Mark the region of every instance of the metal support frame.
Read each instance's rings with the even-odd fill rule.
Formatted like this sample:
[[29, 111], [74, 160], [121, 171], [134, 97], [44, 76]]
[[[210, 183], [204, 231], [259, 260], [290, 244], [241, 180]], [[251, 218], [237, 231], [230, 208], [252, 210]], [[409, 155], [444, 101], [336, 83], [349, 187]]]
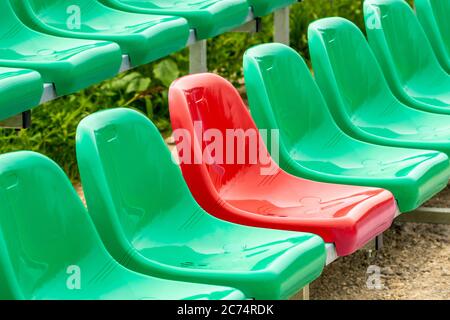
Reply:
[[[195, 33], [195, 30], [191, 30], [187, 45], [190, 50], [190, 55], [189, 59], [190, 63], [189, 73], [200, 73], [208, 71], [207, 64], [207, 41], [203, 40], [197, 41]], [[289, 22], [289, 7], [277, 10], [274, 14], [274, 38], [276, 42], [289, 44], [289, 33], [290, 29]], [[0, 127], [20, 129], [29, 127], [31, 123], [31, 111], [29, 110], [0, 122]], [[249, 8], [249, 13], [244, 24], [232, 31], [237, 32], [244, 32], [253, 33], [261, 31], [262, 24], [260, 17], [255, 17], [251, 8]], [[45, 84], [44, 91], [40, 104], [56, 99], [58, 97], [53, 84]], [[121, 73], [131, 69], [132, 67], [130, 59], [128, 55], [122, 55], [122, 62], [119, 73]]]
[[338, 259], [338, 255], [337, 254], [335, 245], [330, 243], [326, 243], [325, 245], [327, 256], [326, 261], [326, 265], [328, 265]]
[[434, 208], [422, 207], [411, 212], [405, 213], [397, 217], [396, 221], [403, 222], [425, 223], [436, 224], [450, 224], [450, 208]]
[[40, 104], [44, 104], [44, 103], [48, 102], [57, 98], [56, 89], [53, 83], [45, 83], [44, 86], [44, 90], [43, 94], [41, 98]]
[[[0, 121], [0, 128], [15, 129], [17, 130], [22, 129], [28, 129], [31, 125], [31, 110], [28, 110], [13, 116], [7, 119]], [[43, 89], [43, 93], [39, 103], [39, 105], [55, 99], [57, 98], [56, 91], [54, 85], [50, 83], [45, 83]]]
[[190, 45], [189, 50], [190, 50], [189, 59], [189, 71], [191, 74], [207, 72], [208, 71], [207, 64], [207, 40], [200, 40]]
[[304, 287], [295, 295], [291, 298], [289, 299], [292, 300], [310, 300], [310, 295], [309, 284]]
[[[191, 30], [190, 38], [187, 45], [189, 46], [189, 74], [203, 73], [208, 71], [207, 64], [207, 40], [197, 40], [195, 33], [195, 30]], [[249, 12], [244, 24], [231, 31], [234, 32], [244, 32], [253, 33], [261, 31], [261, 19], [254, 17], [253, 12], [251, 8], [249, 8]]]
[[262, 22], [261, 18], [256, 18], [247, 22], [241, 26], [231, 31], [234, 32], [252, 33], [256, 33], [261, 31], [262, 29]]
[[131, 69], [132, 67], [131, 63], [131, 59], [130, 59], [129, 55], [122, 55], [122, 63], [119, 70], [119, 74], [126, 71]]
[[290, 11], [289, 7], [285, 7], [276, 11], [274, 14], [274, 41], [282, 44], [289, 45], [290, 43], [290, 14], [289, 16]]
[[381, 234], [377, 236], [374, 241], [375, 243], [375, 250], [378, 251], [382, 249], [384, 245], [383, 236], [383, 234]]
[[0, 121], [0, 127], [2, 128], [15, 129], [25, 129], [30, 127], [31, 123], [31, 110], [28, 110], [21, 113], [11, 117], [2, 121]]

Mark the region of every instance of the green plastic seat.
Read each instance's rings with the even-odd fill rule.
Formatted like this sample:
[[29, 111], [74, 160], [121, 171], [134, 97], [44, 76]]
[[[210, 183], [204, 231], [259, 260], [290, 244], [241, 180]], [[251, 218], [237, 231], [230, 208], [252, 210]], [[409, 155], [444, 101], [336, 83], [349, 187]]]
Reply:
[[43, 83], [40, 74], [35, 71], [23, 69], [4, 68], [0, 67], [0, 120], [3, 120], [27, 110], [39, 104], [43, 93]]
[[427, 35], [429, 40], [440, 63], [446, 72], [450, 74], [450, 21], [448, 16], [450, 11], [450, 0], [415, 0], [416, 14], [423, 28]]
[[299, 0], [247, 0], [250, 5], [253, 9], [254, 15], [258, 17], [262, 17], [267, 15], [279, 9], [286, 7], [293, 4], [297, 2], [299, 2]]
[[144, 115], [129, 109], [112, 109], [88, 116], [80, 124], [77, 131], [77, 157], [89, 211], [108, 250], [123, 265], [138, 272], [176, 280], [225, 285], [238, 288], [248, 297], [259, 299], [284, 299], [293, 295], [310, 282], [319, 276], [324, 266], [326, 257], [323, 240], [318, 236], [306, 233], [255, 228], [234, 224], [220, 220], [206, 213], [194, 200], [184, 180], [180, 169], [173, 161], [170, 153], [156, 127]]
[[403, 0], [365, 0], [364, 5], [364, 13], [366, 24], [366, 29], [369, 43], [378, 60], [391, 89], [398, 99], [407, 105], [421, 110], [445, 114], [450, 114], [450, 76], [441, 66], [424, 31], [410, 6]]
[[450, 165], [448, 157], [441, 152], [416, 150], [381, 146], [356, 140], [345, 133], [336, 125], [320, 92], [306, 64], [299, 54], [287, 46], [275, 43], [256, 46], [248, 50], [244, 57], [244, 71], [246, 85], [252, 116], [261, 130], [280, 130], [279, 162], [282, 168], [294, 175], [317, 181], [378, 187], [390, 190], [394, 195], [402, 213], [414, 210], [446, 186], [450, 177]]
[[31, 69], [38, 71], [42, 76], [44, 83], [54, 83], [57, 95], [69, 94], [80, 90], [93, 84], [112, 77], [118, 73], [122, 62], [122, 57], [120, 47], [114, 43], [100, 41], [69, 39], [40, 33], [28, 28], [22, 23], [13, 10], [9, 1], [0, 1], [0, 9], [2, 16], [0, 23], [0, 66]]
[[450, 155], [450, 116], [446, 115], [431, 113], [411, 108], [399, 101], [390, 90], [380, 67], [363, 34], [355, 24], [343, 18], [327, 18], [312, 23], [309, 27], [309, 47], [311, 54], [315, 77], [334, 119], [343, 130], [357, 139], [377, 144], [431, 150], [438, 150]]
[[151, 14], [170, 15], [183, 17], [187, 19], [192, 29], [195, 29], [197, 40], [211, 38], [231, 30], [243, 24], [247, 19], [249, 12], [249, 5], [246, 0], [145, 0], [99, 0], [102, 2], [114, 8], [126, 11]]
[[179, 282], [156, 278], [136, 273], [125, 268], [116, 262], [109, 254], [102, 243], [86, 210], [64, 173], [53, 161], [37, 153], [23, 151], [9, 154], [0, 155], [0, 299], [59, 299], [63, 300], [134, 299], [244, 299], [243, 293], [231, 288]]
[[[107, 7], [96, 0], [10, 0], [16, 12], [23, 22], [34, 29], [42, 32], [64, 37], [112, 41], [119, 44], [123, 54], [129, 55], [132, 67], [143, 65], [177, 51], [185, 47], [189, 37], [189, 26], [186, 20], [180, 17], [136, 14], [124, 12]], [[78, 14], [80, 21], [76, 20]]]

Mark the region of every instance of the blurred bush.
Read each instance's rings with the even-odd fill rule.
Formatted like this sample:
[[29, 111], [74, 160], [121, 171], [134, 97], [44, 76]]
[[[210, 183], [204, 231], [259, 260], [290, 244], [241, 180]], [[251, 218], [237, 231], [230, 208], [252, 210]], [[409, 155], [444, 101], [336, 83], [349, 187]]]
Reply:
[[[73, 181], [79, 181], [75, 155], [75, 136], [76, 126], [82, 118], [100, 109], [119, 107], [127, 107], [139, 110], [151, 118], [165, 137], [171, 133], [167, 102], [168, 89], [172, 80], [188, 73], [188, 50], [184, 49], [180, 52], [156, 62], [135, 69], [80, 92], [69, 96], [63, 97], [33, 109], [33, 123], [30, 129], [17, 131], [9, 129], [0, 129], [0, 154], [18, 150], [32, 150], [45, 154], [60, 164]], [[229, 33], [208, 41], [208, 67], [210, 71], [217, 73], [232, 81], [235, 86], [243, 85], [242, 57], [246, 49], [253, 45], [272, 41], [273, 17], [263, 17], [263, 31], [257, 34]], [[341, 16], [351, 20], [363, 29], [362, 0], [304, 0], [304, 2], [294, 5], [291, 10], [291, 46], [297, 49], [309, 62], [309, 55], [307, 45], [307, 28], [310, 21], [329, 16]]]

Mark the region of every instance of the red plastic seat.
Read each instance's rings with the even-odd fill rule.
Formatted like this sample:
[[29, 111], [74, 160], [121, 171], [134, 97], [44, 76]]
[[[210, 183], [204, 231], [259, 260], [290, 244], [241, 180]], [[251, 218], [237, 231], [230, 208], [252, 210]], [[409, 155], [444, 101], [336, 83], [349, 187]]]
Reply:
[[[170, 113], [183, 174], [195, 198], [205, 210], [219, 218], [233, 222], [258, 227], [310, 232], [320, 235], [326, 242], [335, 243], [338, 255], [342, 256], [350, 254], [390, 227], [397, 211], [396, 203], [391, 193], [383, 189], [321, 183], [295, 177], [280, 169], [270, 157], [252, 119], [237, 90], [223, 78], [212, 74], [196, 74], [179, 79], [172, 85], [169, 95]], [[238, 133], [242, 134], [247, 133], [247, 137], [240, 144], [236, 138], [232, 146], [230, 137]], [[250, 157], [254, 152], [254, 145], [255, 137], [260, 151], [257, 161]], [[234, 151], [226, 153], [226, 149]]]

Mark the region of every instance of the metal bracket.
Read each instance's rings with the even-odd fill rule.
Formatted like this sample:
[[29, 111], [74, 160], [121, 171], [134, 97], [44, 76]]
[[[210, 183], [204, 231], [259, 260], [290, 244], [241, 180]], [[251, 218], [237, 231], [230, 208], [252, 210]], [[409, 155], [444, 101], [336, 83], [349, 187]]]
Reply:
[[45, 83], [44, 86], [44, 90], [43, 94], [41, 98], [40, 104], [42, 104], [48, 102], [57, 98], [58, 97], [56, 91], [56, 89], [53, 83]]
[[190, 32], [188, 40], [186, 46], [188, 47], [197, 42], [197, 38], [196, 34], [195, 29], [190, 29]]
[[31, 125], [31, 110], [27, 110], [17, 115], [13, 116], [10, 118], [0, 121], [0, 127], [2, 128], [15, 129], [19, 130], [20, 129], [26, 129], [30, 127]]
[[422, 207], [411, 212], [405, 213], [398, 217], [395, 221], [404, 222], [424, 223], [437, 224], [450, 224], [450, 208], [434, 208]]
[[290, 300], [310, 300], [310, 293], [309, 284], [308, 284], [300, 290], [297, 294], [290, 298]]
[[[0, 121], [0, 128], [17, 129], [17, 130], [22, 129], [26, 129], [30, 127], [32, 119], [31, 114], [31, 110], [27, 110], [23, 112], [13, 116], [7, 119]], [[53, 100], [57, 97], [55, 88], [52, 83], [44, 83], [43, 93], [39, 105], [49, 101]]]
[[129, 55], [122, 55], [122, 63], [120, 67], [119, 72], [120, 73], [130, 70], [132, 67], [131, 63], [131, 59], [130, 59]]
[[326, 265], [328, 265], [338, 259], [338, 255], [337, 254], [335, 245], [331, 243], [326, 243], [325, 245], [327, 256], [326, 261]]

